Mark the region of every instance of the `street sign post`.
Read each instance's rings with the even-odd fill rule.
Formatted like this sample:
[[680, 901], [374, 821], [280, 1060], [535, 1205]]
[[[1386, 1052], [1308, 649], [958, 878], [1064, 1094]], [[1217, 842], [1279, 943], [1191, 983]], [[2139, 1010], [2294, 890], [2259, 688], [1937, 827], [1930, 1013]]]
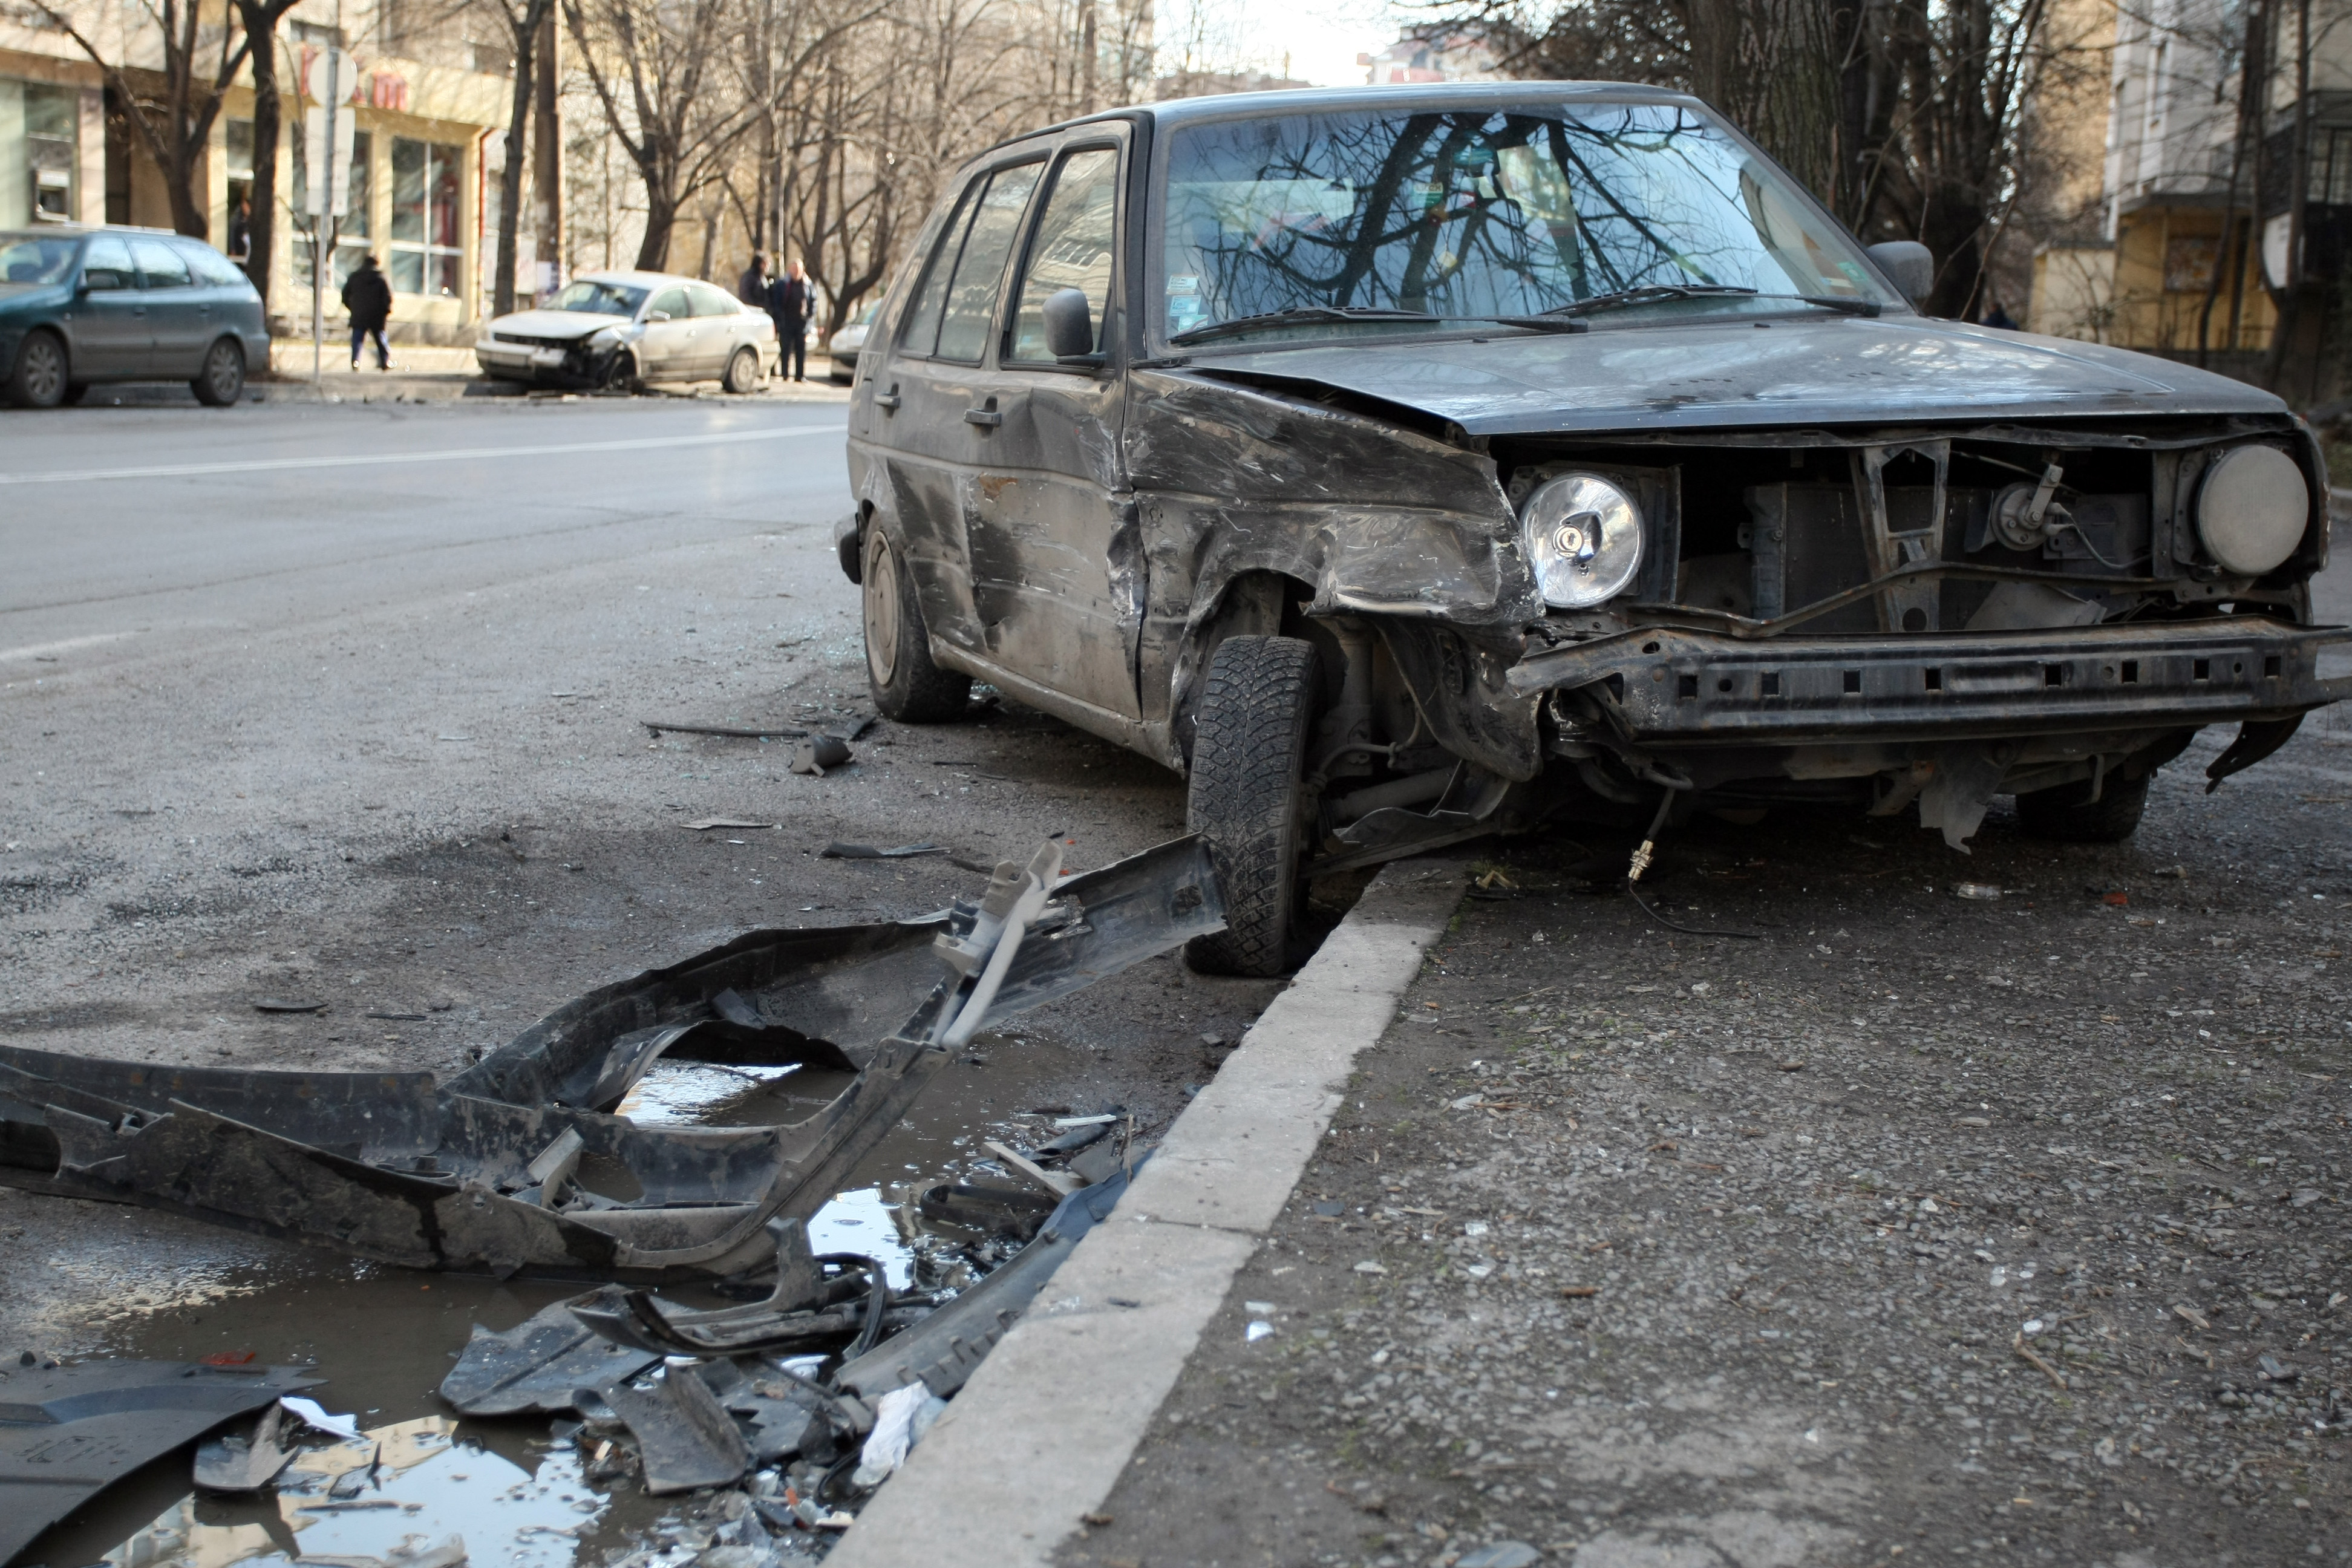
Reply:
[[[328, 262], [335, 241], [336, 220], [347, 214], [351, 164], [354, 145], [354, 119], [344, 102], [357, 76], [351, 58], [342, 49], [329, 47], [310, 59], [303, 72], [303, 91], [314, 100], [305, 112], [305, 212], [312, 216], [314, 385], [322, 384], [323, 336], [323, 288], [331, 270]], [[338, 37], [341, 29], [341, 5], [336, 9]]]

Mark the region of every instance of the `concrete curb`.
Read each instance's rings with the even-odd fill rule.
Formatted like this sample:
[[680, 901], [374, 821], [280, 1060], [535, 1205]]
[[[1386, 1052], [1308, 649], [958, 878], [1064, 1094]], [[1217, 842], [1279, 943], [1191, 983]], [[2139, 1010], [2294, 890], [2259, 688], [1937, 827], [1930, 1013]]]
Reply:
[[1090, 1231], [1047, 1287], [1040, 1305], [1007, 1335], [828, 1559], [832, 1568], [1006, 1568], [1044, 1564], [1108, 1494], [1241, 1268], [1283, 1207], [1338, 1108], [1356, 1055], [1379, 1040], [1462, 894], [1465, 873], [1455, 865], [1412, 860], [1386, 867], [1318, 953], [1259, 1018], [1213, 1080], [1179, 1118], [1110, 1220]]

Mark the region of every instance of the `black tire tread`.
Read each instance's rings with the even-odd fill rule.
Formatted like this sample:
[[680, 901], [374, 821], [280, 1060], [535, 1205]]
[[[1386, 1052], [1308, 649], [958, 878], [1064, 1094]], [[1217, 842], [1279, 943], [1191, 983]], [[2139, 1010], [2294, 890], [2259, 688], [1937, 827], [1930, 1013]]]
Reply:
[[61, 357], [67, 354], [66, 347], [54, 331], [45, 329], [35, 329], [19, 343], [16, 363], [12, 368], [5, 387], [7, 401], [19, 407], [33, 408], [56, 406], [63, 402], [65, 387], [70, 384], [70, 359], [66, 359], [68, 376], [60, 383], [58, 397], [46, 403], [36, 398], [25, 384], [22, 373], [26, 353], [37, 340], [55, 343]]
[[2150, 780], [2148, 774], [2130, 781], [2111, 775], [2105, 782], [2099, 800], [2086, 804], [2087, 783], [2074, 783], [2016, 796], [2020, 826], [2028, 836], [2046, 841], [2091, 844], [2117, 844], [2132, 837], [2143, 818]]
[[1220, 644], [1207, 674], [1196, 718], [1188, 805], [1189, 827], [1207, 839], [1224, 897], [1227, 929], [1192, 941], [1187, 951], [1194, 968], [1213, 973], [1267, 977], [1283, 973], [1297, 898], [1301, 829], [1300, 793], [1317, 682], [1316, 650], [1304, 639], [1238, 635]]
[[890, 554], [898, 575], [901, 607], [899, 644], [893, 679], [887, 686], [874, 678], [869, 665], [869, 688], [879, 713], [893, 721], [915, 724], [942, 723], [961, 719], [968, 709], [972, 680], [970, 675], [940, 668], [931, 658], [927, 627], [904, 549], [894, 547]]

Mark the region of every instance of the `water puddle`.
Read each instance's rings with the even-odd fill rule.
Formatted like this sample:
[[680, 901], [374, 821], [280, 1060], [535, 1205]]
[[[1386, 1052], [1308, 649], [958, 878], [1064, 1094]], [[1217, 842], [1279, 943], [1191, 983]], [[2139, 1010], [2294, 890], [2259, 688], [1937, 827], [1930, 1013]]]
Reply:
[[[362, 1438], [307, 1447], [273, 1492], [245, 1500], [191, 1493], [189, 1452], [176, 1452], [117, 1482], [36, 1542], [24, 1561], [57, 1568], [454, 1568], [453, 1549], [478, 1568], [596, 1568], [649, 1550], [632, 1568], [662, 1568], [740, 1537], [743, 1495], [651, 1499], [617, 1467], [604, 1478], [593, 1435], [583, 1448], [567, 1419], [455, 1420], [435, 1394], [476, 1324], [505, 1331], [583, 1286], [415, 1272], [187, 1224], [158, 1213], [68, 1201], [12, 1200], [7, 1220], [38, 1230], [35, 1250], [53, 1269], [38, 1299], [39, 1350], [68, 1359], [102, 1355], [175, 1361], [247, 1352], [266, 1364], [310, 1363], [326, 1382], [310, 1396], [358, 1420]], [[1013, 1180], [985, 1152], [986, 1140], [1030, 1143], [1051, 1136], [1050, 1115], [1098, 1110], [1105, 1064], [1095, 1049], [1034, 1032], [982, 1040], [926, 1094], [809, 1224], [813, 1249], [877, 1258], [898, 1289], [958, 1289], [1011, 1251], [1011, 1245], [919, 1216], [919, 1193], [936, 1182]], [[799, 1120], [832, 1096], [821, 1071], [662, 1065], [633, 1094], [624, 1111], [650, 1124], [736, 1125]], [[685, 1288], [662, 1294], [691, 1307], [729, 1304], [715, 1294]], [[777, 1533], [778, 1549], [820, 1549], [824, 1539]], [[733, 1520], [709, 1511], [731, 1501]]]

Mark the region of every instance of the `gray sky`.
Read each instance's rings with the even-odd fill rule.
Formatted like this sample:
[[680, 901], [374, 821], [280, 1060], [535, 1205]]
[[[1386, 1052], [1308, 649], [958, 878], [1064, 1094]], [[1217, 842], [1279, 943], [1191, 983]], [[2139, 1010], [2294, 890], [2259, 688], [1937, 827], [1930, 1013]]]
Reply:
[[1162, 71], [1179, 68], [1187, 38], [1198, 36], [1203, 47], [1195, 68], [1247, 68], [1279, 73], [1286, 53], [1291, 75], [1321, 85], [1360, 85], [1365, 76], [1355, 61], [1358, 52], [1375, 52], [1395, 38], [1402, 25], [1402, 10], [1385, 0], [1173, 0], [1158, 8], [1157, 31]]

